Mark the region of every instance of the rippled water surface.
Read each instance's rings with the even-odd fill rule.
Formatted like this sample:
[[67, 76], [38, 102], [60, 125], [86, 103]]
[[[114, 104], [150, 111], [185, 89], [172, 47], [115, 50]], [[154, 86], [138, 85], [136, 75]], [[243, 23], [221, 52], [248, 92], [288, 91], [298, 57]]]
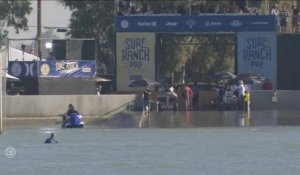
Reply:
[[[153, 115], [146, 128], [136, 128], [139, 123], [137, 117], [121, 117], [105, 121], [100, 126], [88, 125], [83, 129], [60, 129], [58, 125], [43, 127], [34, 126], [30, 127], [17, 127], [7, 128], [5, 134], [0, 137], [0, 175], [39, 175], [78, 174], [124, 175], [220, 175], [251, 175], [255, 174], [268, 175], [298, 175], [300, 171], [300, 127], [291, 124], [282, 121], [276, 117], [267, 116], [257, 119], [255, 118], [240, 120], [241, 116], [230, 117], [225, 115], [209, 119], [200, 117], [196, 119], [194, 113], [189, 116], [177, 115], [165, 114], [160, 116]], [[48, 132], [55, 131], [58, 144], [42, 144], [48, 135]], [[294, 123], [299, 120], [294, 119]]]

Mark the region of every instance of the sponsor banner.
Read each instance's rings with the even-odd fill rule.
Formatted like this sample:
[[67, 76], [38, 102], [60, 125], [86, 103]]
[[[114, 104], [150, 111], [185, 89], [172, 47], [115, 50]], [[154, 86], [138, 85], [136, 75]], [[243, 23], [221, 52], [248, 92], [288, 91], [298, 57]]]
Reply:
[[95, 61], [85, 60], [81, 60], [83, 61], [52, 61], [54, 62], [48, 61], [44, 61], [38, 62], [38, 67], [39, 77], [92, 77], [95, 73]]
[[35, 77], [68, 77], [66, 76], [73, 77], [91, 77], [94, 75], [95, 71], [95, 61], [90, 61], [87, 60], [83, 61], [51, 61], [53, 62], [47, 61], [10, 61], [8, 64], [8, 70], [11, 75], [18, 77], [28, 77], [26, 78]]
[[261, 74], [267, 78], [272, 82], [274, 88], [276, 87], [277, 81], [277, 36], [275, 32], [242, 32], [237, 34], [238, 40], [237, 38], [238, 71], [239, 74], [248, 72]]
[[16, 77], [26, 77], [30, 78], [33, 77], [37, 77], [37, 62], [35, 61], [9, 61], [8, 64], [8, 70], [9, 74], [10, 74]]
[[115, 24], [116, 28], [116, 32], [244, 32], [254, 32], [258, 31], [263, 32], [269, 32], [276, 31], [276, 27], [275, 18], [273, 15], [213, 15], [191, 16], [177, 16], [122, 16], [116, 17], [116, 20]]
[[117, 67], [117, 91], [132, 91], [140, 88], [134, 88], [127, 86], [135, 80], [142, 78], [153, 80], [155, 79], [155, 33], [117, 33], [116, 61]]

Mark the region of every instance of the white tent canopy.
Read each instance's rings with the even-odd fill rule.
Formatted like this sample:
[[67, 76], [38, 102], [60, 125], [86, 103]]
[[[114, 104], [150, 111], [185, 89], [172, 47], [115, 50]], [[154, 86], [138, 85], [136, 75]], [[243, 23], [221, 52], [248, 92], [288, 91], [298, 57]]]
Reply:
[[37, 56], [27, 53], [15, 48], [11, 47], [9, 47], [8, 61], [30, 61], [39, 60]]

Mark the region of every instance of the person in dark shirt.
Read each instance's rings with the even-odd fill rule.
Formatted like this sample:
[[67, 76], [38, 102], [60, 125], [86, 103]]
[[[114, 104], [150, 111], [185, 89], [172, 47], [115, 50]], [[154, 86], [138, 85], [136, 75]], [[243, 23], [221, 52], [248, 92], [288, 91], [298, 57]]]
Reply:
[[289, 12], [285, 7], [284, 5], [283, 7], [279, 14], [280, 20], [280, 32], [286, 32], [288, 20], [289, 14]]
[[300, 32], [299, 31], [298, 29], [299, 25], [299, 21], [298, 23], [299, 17], [299, 9], [295, 6], [293, 4], [292, 9], [292, 29], [294, 33]]
[[69, 115], [73, 113], [79, 114], [78, 111], [75, 110], [73, 105], [71, 104], [69, 104], [67, 112], [66, 111], [65, 115]]
[[54, 55], [53, 56], [53, 52], [50, 52], [49, 55], [46, 60], [49, 61], [56, 61], [56, 59]]
[[50, 137], [46, 139], [44, 143], [46, 144], [53, 143], [58, 143], [57, 139], [56, 141], [54, 137], [54, 133], [51, 133]]
[[79, 115], [78, 111], [75, 110], [73, 105], [71, 104], [68, 105], [68, 110], [67, 111], [63, 116], [63, 126], [69, 121], [68, 117], [70, 117], [70, 115], [74, 113], [78, 115]]

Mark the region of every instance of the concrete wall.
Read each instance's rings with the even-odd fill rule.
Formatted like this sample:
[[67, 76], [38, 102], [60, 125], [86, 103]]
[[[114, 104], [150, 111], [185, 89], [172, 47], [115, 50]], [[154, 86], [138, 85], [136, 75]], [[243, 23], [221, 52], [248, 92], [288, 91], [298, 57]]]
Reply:
[[[128, 95], [103, 95], [99, 96], [95, 95], [50, 95], [28, 96], [6, 96], [6, 111], [7, 117], [40, 117], [57, 116], [66, 112], [68, 104], [72, 103], [75, 107], [82, 115], [87, 116], [99, 116], [118, 108], [126, 108], [128, 103], [133, 102], [133, 100], [135, 104], [141, 104], [141, 97], [133, 94]], [[277, 91], [278, 102], [272, 102], [272, 98], [274, 93], [273, 91], [251, 91], [251, 108], [253, 111], [266, 110], [277, 110], [281, 111], [290, 110], [295, 111], [300, 110], [300, 91]]]
[[72, 103], [77, 111], [78, 110], [83, 116], [99, 116], [118, 108], [127, 108], [126, 104], [136, 100], [136, 95], [103, 95], [99, 96], [95, 95], [41, 95], [27, 96], [6, 96], [6, 113], [7, 117], [50, 117], [57, 116], [66, 112], [68, 107], [68, 104]]
[[252, 100], [251, 108], [254, 110], [273, 110], [275, 109], [280, 111], [284, 111], [288, 110], [293, 111], [300, 111], [300, 91], [290, 90], [281, 90], [276, 92], [278, 101], [276, 102], [272, 102], [272, 98], [275, 92], [271, 91], [257, 91], [251, 92], [251, 102]]
[[[277, 91], [276, 92], [278, 101], [273, 103], [272, 98], [274, 95], [274, 91], [254, 90], [255, 91], [251, 91], [251, 110], [276, 110], [283, 111], [290, 110], [295, 111], [299, 110], [300, 112], [300, 91], [283, 90]], [[214, 91], [209, 91], [205, 92], [205, 91], [200, 92], [200, 94], [199, 103], [200, 101], [200, 109], [206, 110], [210, 110], [214, 108], [213, 107], [211, 103], [211, 101], [213, 101], [217, 102], [219, 97], [218, 96], [218, 92]]]

